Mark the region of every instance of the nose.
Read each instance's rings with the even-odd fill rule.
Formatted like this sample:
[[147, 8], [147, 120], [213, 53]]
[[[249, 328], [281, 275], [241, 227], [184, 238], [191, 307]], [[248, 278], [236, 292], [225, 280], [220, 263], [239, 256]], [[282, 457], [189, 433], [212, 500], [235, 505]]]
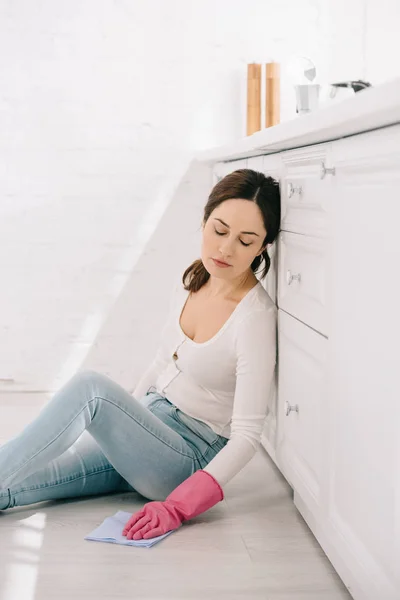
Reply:
[[232, 255], [232, 247], [233, 241], [226, 237], [227, 238], [222, 239], [219, 245], [219, 251], [224, 260], [227, 260], [229, 263], [229, 259]]

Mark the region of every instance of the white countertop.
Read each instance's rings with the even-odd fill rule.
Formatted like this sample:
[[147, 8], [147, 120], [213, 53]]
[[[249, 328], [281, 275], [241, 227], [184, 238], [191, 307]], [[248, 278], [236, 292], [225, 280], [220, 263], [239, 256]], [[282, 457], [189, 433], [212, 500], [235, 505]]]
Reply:
[[325, 105], [314, 112], [303, 115], [298, 115], [293, 119], [263, 130], [229, 144], [196, 153], [195, 158], [200, 161], [209, 163], [277, 152], [283, 150], [325, 142], [395, 124], [400, 122], [400, 78], [389, 82], [357, 92], [354, 96], [329, 105]]

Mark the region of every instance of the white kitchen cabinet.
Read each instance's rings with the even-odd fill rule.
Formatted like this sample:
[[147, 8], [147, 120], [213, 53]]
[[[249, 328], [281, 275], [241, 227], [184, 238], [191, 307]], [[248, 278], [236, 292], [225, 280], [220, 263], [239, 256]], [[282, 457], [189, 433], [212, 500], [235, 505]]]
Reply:
[[[278, 307], [278, 344], [277, 367], [262, 443], [292, 487], [294, 502], [355, 600], [400, 600], [400, 275], [400, 79], [380, 88], [369, 89], [337, 105], [262, 131], [221, 151], [225, 160], [235, 158], [235, 150], [243, 158], [244, 148], [249, 148], [248, 165], [280, 180], [282, 206], [281, 231], [271, 250], [272, 266], [264, 285]], [[207, 158], [219, 156], [215, 148], [207, 153]]]
[[[400, 420], [400, 396], [398, 378], [400, 363], [398, 345], [400, 330], [400, 287], [398, 267], [400, 261], [399, 224], [400, 126], [393, 127], [331, 142], [329, 162], [328, 205], [323, 205], [323, 188], [311, 187], [313, 201], [286, 209], [279, 241], [278, 280], [278, 352], [279, 374], [277, 389], [278, 405], [276, 463], [294, 489], [294, 501], [354, 598], [361, 600], [398, 600], [400, 595], [400, 438], [398, 431]], [[315, 148], [304, 148], [304, 158], [312, 152]], [[302, 196], [305, 200], [309, 188], [304, 187]]]
[[[399, 371], [400, 301], [400, 244], [399, 240], [400, 126], [393, 126], [322, 144], [290, 150], [275, 154], [248, 158], [247, 166], [271, 175], [280, 181], [282, 204], [281, 230], [277, 242], [270, 247], [271, 269], [263, 284], [278, 306], [278, 358], [262, 443], [293, 488], [295, 503], [355, 600], [399, 600], [400, 596], [400, 410]], [[240, 161], [230, 161], [230, 169]]]

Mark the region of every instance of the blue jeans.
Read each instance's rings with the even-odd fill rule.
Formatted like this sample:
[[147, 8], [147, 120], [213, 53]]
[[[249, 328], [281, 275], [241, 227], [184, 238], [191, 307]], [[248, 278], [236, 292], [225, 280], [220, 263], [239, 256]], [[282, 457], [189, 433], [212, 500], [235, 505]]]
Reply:
[[139, 401], [119, 385], [106, 376], [86, 369], [72, 377], [43, 408], [37, 417], [23, 431], [0, 448], [0, 510], [55, 499], [87, 496], [130, 491], [138, 493], [150, 500], [164, 500], [169, 493], [197, 470], [203, 468], [226, 444], [228, 439], [218, 435], [206, 424], [187, 415], [158, 393], [149, 391]]

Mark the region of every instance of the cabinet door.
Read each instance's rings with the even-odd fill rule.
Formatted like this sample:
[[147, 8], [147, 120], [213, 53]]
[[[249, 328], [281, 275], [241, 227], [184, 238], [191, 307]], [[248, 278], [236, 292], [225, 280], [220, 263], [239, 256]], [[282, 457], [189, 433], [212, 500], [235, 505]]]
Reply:
[[399, 343], [400, 335], [400, 194], [400, 127], [396, 126], [338, 141], [333, 146], [333, 161], [336, 170], [332, 208], [332, 229], [331, 282], [332, 323], [330, 337], [333, 364], [330, 376], [330, 436], [329, 461], [324, 468], [329, 476], [329, 491], [324, 503], [326, 510], [325, 521], [330, 544], [327, 554], [344, 581], [352, 587], [356, 598], [367, 600], [398, 600], [400, 596], [400, 359]]
[[326, 363], [328, 340], [280, 309], [278, 315], [278, 345], [279, 349], [278, 372], [279, 405], [278, 414], [278, 440], [276, 454], [279, 467], [289, 482], [295, 489], [315, 518], [318, 517], [320, 501], [320, 486], [322, 458], [326, 449], [321, 426], [321, 416], [325, 399]]

